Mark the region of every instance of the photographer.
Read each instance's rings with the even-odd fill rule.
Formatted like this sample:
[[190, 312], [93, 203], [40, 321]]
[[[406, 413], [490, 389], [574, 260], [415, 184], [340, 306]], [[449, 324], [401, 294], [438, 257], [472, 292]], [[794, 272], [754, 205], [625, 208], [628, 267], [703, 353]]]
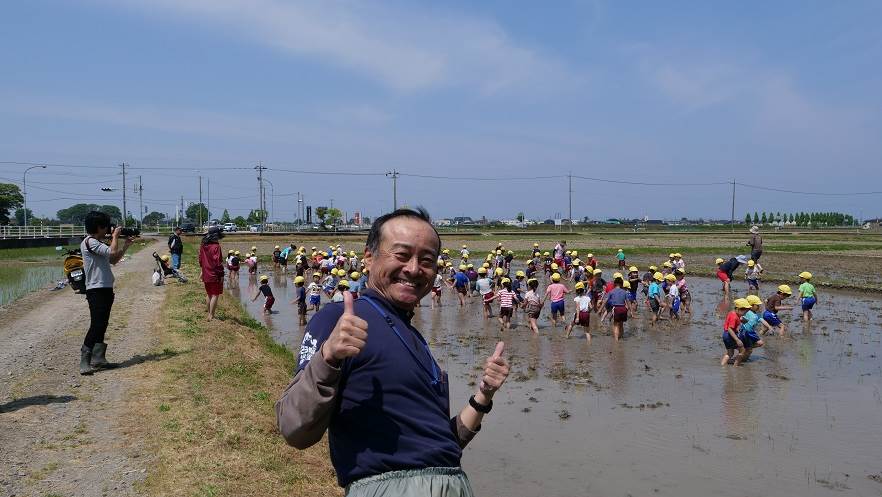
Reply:
[[[83, 258], [86, 287], [86, 296], [89, 306], [91, 322], [81, 350], [80, 375], [90, 375], [97, 369], [114, 367], [115, 365], [107, 362], [105, 355], [107, 346], [104, 339], [114, 298], [113, 288], [114, 276], [111, 270], [111, 264], [116, 264], [123, 256], [135, 238], [125, 238], [121, 247], [118, 241], [122, 231], [122, 227], [113, 227], [109, 216], [103, 212], [91, 211], [85, 216], [85, 228], [88, 235], [81, 244], [80, 248]], [[111, 241], [109, 246], [101, 241], [111, 233]]]
[[182, 251], [183, 253], [183, 245], [180, 237], [182, 230], [178, 225], [173, 229], [173, 234], [169, 236], [168, 243], [169, 251], [172, 257], [172, 268], [176, 270], [180, 270]]

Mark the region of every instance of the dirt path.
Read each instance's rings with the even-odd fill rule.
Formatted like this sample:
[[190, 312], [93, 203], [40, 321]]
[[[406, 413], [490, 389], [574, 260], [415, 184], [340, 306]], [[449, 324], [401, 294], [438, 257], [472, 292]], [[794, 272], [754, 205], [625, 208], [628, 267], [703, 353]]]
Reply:
[[144, 441], [127, 434], [121, 421], [127, 411], [130, 393], [145, 381], [140, 365], [146, 361], [163, 359], [163, 354], [152, 351], [158, 340], [153, 325], [155, 313], [164, 299], [164, 288], [151, 286], [150, 275], [154, 263], [151, 253], [162, 245], [157, 241], [115, 266], [116, 297], [106, 338], [109, 360], [122, 363], [120, 368], [85, 376], [78, 375], [79, 349], [89, 323], [88, 307], [84, 297], [66, 289], [54, 292], [42, 291], [28, 296], [0, 313], [0, 416], [0, 496], [95, 496], [136, 494], [136, 484], [145, 477], [150, 458], [143, 451]]

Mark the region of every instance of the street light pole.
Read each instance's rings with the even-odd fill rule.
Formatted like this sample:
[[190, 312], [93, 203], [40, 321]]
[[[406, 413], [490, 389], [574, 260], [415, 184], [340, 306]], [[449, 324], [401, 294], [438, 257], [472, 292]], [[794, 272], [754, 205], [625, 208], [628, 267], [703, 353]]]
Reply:
[[48, 166], [42, 165], [37, 165], [29, 167], [24, 171], [23, 176], [23, 184], [24, 216], [23, 224], [26, 228], [28, 225], [27, 195], [26, 178], [27, 172], [33, 169], [38, 168], [42, 168], [44, 169]]
[[[270, 185], [271, 189], [271, 208], [269, 212], [267, 217], [274, 215], [274, 186], [270, 180], [266, 179], [262, 180], [264, 181]], [[266, 218], [265, 221], [266, 223]]]

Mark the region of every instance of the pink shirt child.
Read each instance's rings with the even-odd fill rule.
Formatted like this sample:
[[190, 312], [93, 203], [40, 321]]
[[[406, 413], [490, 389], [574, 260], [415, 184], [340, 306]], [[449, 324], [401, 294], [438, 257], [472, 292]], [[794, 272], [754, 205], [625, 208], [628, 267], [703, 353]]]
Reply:
[[549, 298], [552, 302], [558, 302], [563, 300], [565, 294], [570, 293], [566, 286], [560, 283], [551, 283], [546, 289], [545, 293]]

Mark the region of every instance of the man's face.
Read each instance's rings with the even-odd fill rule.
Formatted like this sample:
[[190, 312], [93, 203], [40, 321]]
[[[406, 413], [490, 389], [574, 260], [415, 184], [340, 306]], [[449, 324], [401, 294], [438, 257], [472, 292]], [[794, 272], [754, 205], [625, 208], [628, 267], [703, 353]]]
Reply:
[[431, 226], [420, 220], [407, 217], [401, 217], [390, 220], [383, 225], [380, 245], [375, 254], [366, 249], [364, 262], [370, 270], [369, 287], [377, 291], [397, 307], [411, 311], [423, 297], [429, 293], [437, 272], [436, 262], [438, 255], [438, 238]]
[[176, 235], [180, 235], [182, 232], [183, 231], [179, 228], [176, 228], [174, 232], [175, 232]]

